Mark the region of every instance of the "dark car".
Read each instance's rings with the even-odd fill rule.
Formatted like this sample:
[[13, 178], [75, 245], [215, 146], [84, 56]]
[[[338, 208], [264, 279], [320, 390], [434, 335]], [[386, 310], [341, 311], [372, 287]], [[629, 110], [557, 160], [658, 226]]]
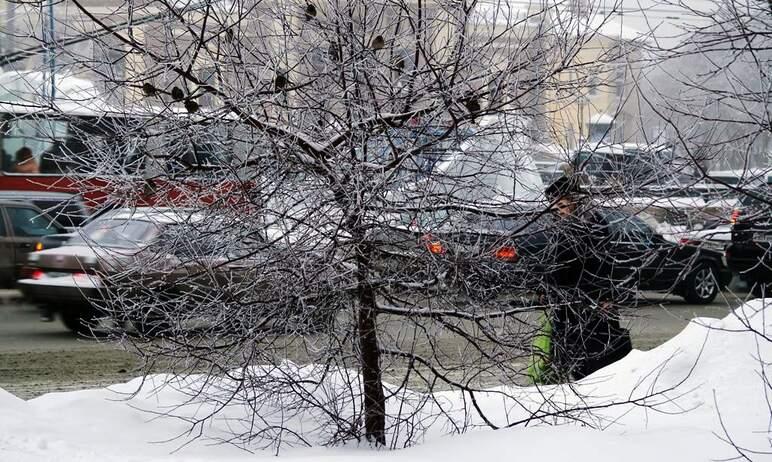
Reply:
[[543, 264], [549, 260], [544, 254], [552, 249], [547, 245], [549, 218], [535, 209], [516, 212], [491, 209], [481, 213], [428, 210], [395, 214], [385, 219], [373, 239], [379, 250], [379, 269], [384, 279], [415, 287], [439, 288], [452, 287], [475, 299], [486, 299], [503, 292], [529, 291], [539, 283], [539, 277], [550, 269]]
[[65, 228], [31, 203], [15, 200], [0, 200], [0, 284], [4, 287], [12, 287], [22, 275], [22, 269], [26, 262], [28, 253], [43, 248], [41, 242], [45, 240], [46, 246], [53, 247], [60, 245], [67, 237]]
[[[561, 223], [549, 214], [534, 210], [508, 217], [500, 217], [475, 214], [461, 214], [438, 218], [437, 213], [423, 214], [423, 220], [414, 218], [408, 225], [387, 227], [394, 250], [383, 256], [392, 265], [383, 264], [392, 280], [397, 270], [404, 281], [406, 272], [419, 272], [415, 282], [437, 280], [454, 287], [475, 298], [484, 298], [501, 293], [518, 293], [537, 290], [557, 267], [554, 261], [554, 242], [558, 241]], [[605, 245], [600, 250], [607, 261], [612, 261], [615, 273], [631, 278], [638, 289], [677, 293], [691, 303], [710, 303], [731, 279], [731, 273], [723, 262], [721, 252], [701, 247], [699, 242], [674, 243], [657, 234], [639, 217], [617, 209], [597, 208], [593, 212]]]
[[70, 193], [42, 191], [26, 191], [6, 190], [0, 192], [0, 200], [11, 200], [31, 203], [39, 208], [58, 223], [68, 229], [70, 232], [83, 225], [85, 221], [89, 218], [89, 213], [83, 201], [79, 195]]
[[536, 289], [543, 281], [543, 276], [552, 271], [550, 253], [554, 250], [549, 244], [551, 218], [537, 210], [520, 211], [513, 216], [499, 216], [474, 213], [462, 213], [454, 223], [440, 228], [422, 237], [421, 242], [429, 251], [447, 262], [450, 270], [445, 274], [445, 282], [461, 289], [466, 294], [476, 299], [485, 299], [504, 293], [523, 293]]
[[740, 205], [732, 215], [732, 223], [731, 242], [726, 251], [726, 258], [730, 269], [738, 274], [740, 278], [747, 282], [756, 295], [766, 295], [772, 282], [772, 208], [772, 190], [769, 186], [751, 190], [740, 199]]
[[731, 279], [731, 272], [724, 263], [722, 252], [703, 247], [699, 241], [692, 241], [677, 243], [670, 241], [654, 231], [646, 222], [637, 216], [618, 209], [597, 208], [594, 213], [610, 239], [609, 251], [617, 264], [627, 267], [627, 271], [633, 271], [637, 280], [639, 289], [673, 293], [683, 297], [688, 303], [705, 304], [712, 302], [720, 291], [728, 285]]

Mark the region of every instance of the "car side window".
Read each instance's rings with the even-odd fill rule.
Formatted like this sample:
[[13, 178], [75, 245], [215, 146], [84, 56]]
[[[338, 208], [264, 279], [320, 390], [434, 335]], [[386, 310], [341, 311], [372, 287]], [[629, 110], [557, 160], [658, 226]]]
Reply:
[[6, 210], [15, 236], [22, 237], [38, 237], [56, 234], [62, 231], [50, 223], [50, 220], [40, 215], [40, 212], [30, 208], [18, 207], [7, 207]]
[[50, 217], [58, 223], [70, 227], [75, 228], [81, 226], [86, 219], [88, 215], [82, 207], [80, 203], [71, 199], [63, 201], [59, 200], [39, 199], [41, 200], [32, 200], [32, 203], [43, 211], [46, 215]]
[[654, 234], [651, 228], [642, 220], [636, 216], [630, 215], [617, 211], [609, 211], [603, 214], [609, 230], [612, 236], [616, 239], [623, 241], [643, 241], [647, 242], [651, 240]]

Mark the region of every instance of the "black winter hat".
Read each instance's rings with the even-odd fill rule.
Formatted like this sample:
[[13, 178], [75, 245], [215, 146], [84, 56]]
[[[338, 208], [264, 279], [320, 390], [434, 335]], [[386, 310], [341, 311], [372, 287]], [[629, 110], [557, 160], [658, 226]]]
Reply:
[[564, 176], [562, 176], [556, 180], [545, 189], [545, 194], [549, 200], [555, 200], [565, 196], [575, 196], [582, 193], [577, 180], [575, 178], [571, 178]]

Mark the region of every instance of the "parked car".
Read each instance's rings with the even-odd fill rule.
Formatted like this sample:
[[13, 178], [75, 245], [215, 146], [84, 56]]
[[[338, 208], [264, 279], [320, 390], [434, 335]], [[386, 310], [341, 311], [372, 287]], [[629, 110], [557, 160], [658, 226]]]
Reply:
[[0, 284], [4, 287], [12, 287], [22, 274], [22, 268], [26, 262], [28, 253], [43, 248], [42, 240], [46, 239], [46, 246], [54, 247], [59, 245], [67, 238], [65, 228], [34, 205], [28, 202], [16, 200], [0, 200]]
[[18, 191], [6, 190], [0, 192], [0, 200], [11, 200], [25, 202], [33, 204], [45, 212], [47, 216], [55, 220], [59, 224], [63, 226], [70, 232], [83, 225], [90, 215], [83, 201], [79, 195], [70, 193], [39, 191]]
[[[265, 293], [287, 292], [283, 299], [282, 328], [288, 324], [287, 314], [293, 310], [301, 311], [321, 296], [307, 289], [303, 295], [292, 289], [303, 278], [290, 276], [311, 269], [310, 257], [303, 260], [305, 266], [298, 264], [293, 254], [280, 250], [285, 236], [276, 224], [258, 236], [237, 235], [238, 218], [223, 219], [181, 209], [138, 208], [109, 211], [86, 225], [63, 247], [35, 252], [28, 256], [27, 278], [20, 280], [19, 285], [25, 297], [59, 316], [67, 328], [81, 334], [90, 333], [100, 317], [107, 317], [112, 322], [129, 322], [142, 334], [155, 335], [172, 329], [172, 321], [166, 313], [186, 307], [206, 306], [227, 290], [241, 293], [234, 305], [234, 313], [245, 306], [256, 308], [251, 312], [265, 317]], [[249, 329], [258, 328], [261, 321], [253, 319]], [[326, 262], [320, 261], [318, 267], [323, 269]], [[324, 283], [330, 278], [317, 278]], [[120, 299], [119, 306], [110, 304]], [[212, 313], [200, 313], [204, 318]]]
[[617, 261], [622, 262], [632, 270], [638, 271], [639, 289], [674, 293], [683, 297], [688, 303], [705, 304], [712, 302], [720, 291], [728, 285], [732, 276], [723, 259], [723, 253], [717, 250], [703, 247], [699, 241], [682, 240], [677, 243], [667, 239], [653, 229], [640, 217], [620, 210], [599, 208], [596, 212], [600, 222], [604, 225], [612, 243], [611, 249]]
[[768, 186], [748, 191], [750, 193], [740, 199], [740, 206], [732, 215], [731, 243], [726, 251], [726, 257], [729, 267], [739, 275], [752, 289], [756, 295], [762, 296], [767, 295], [772, 281], [772, 190]]
[[[150, 209], [136, 208], [110, 211], [86, 225], [62, 247], [43, 250], [29, 254], [24, 272], [28, 277], [17, 282], [26, 299], [44, 306], [50, 313], [59, 312], [64, 325], [75, 332], [87, 333], [99, 314], [93, 303], [100, 300], [105, 290], [111, 290], [104, 284], [111, 276], [122, 274], [129, 278], [134, 277], [129, 270], [143, 258], [147, 263], [146, 273], [141, 276], [144, 280], [136, 280], [139, 290], [145, 281], [171, 279], [171, 284], [190, 268], [180, 264], [177, 255], [162, 253], [154, 254], [150, 244], [161, 239], [175, 224], [196, 222], [200, 218], [190, 213], [165, 209]], [[165, 269], [172, 269], [165, 275]]]

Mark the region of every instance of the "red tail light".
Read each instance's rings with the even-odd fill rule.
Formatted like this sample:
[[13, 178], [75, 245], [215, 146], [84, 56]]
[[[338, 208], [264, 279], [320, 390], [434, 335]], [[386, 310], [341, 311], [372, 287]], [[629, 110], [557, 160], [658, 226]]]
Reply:
[[445, 249], [441, 242], [431, 235], [427, 234], [422, 237], [422, 241], [427, 250], [433, 254], [437, 254], [437, 255], [445, 253]]
[[[25, 279], [30, 278], [39, 279], [39, 277], [42, 277], [43, 273], [40, 269], [33, 267], [25, 266], [21, 268], [20, 274], [20, 278]], [[39, 274], [38, 278], [33, 276], [38, 273]]]
[[518, 256], [516, 248], [512, 246], [504, 246], [496, 250], [495, 254], [495, 258], [499, 260], [508, 261], [516, 261], [518, 258]]
[[45, 275], [45, 272], [39, 269], [33, 269], [30, 274], [30, 278], [36, 280], [42, 279]]
[[741, 211], [738, 209], [734, 209], [731, 214], [730, 217], [730, 224], [735, 224], [740, 216], [741, 215]]

